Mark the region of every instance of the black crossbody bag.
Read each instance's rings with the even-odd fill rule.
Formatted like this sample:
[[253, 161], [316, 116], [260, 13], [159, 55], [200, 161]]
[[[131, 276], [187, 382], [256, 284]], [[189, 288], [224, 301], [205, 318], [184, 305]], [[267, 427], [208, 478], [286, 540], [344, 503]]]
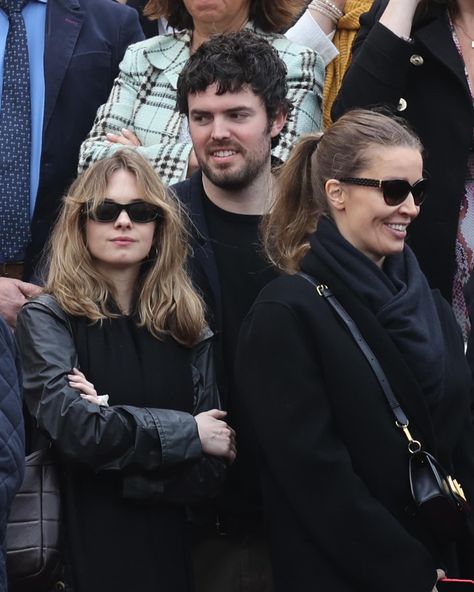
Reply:
[[418, 515], [425, 526], [439, 542], [455, 541], [464, 538], [469, 531], [468, 524], [471, 517], [471, 511], [461, 486], [442, 466], [433, 455], [423, 449], [421, 442], [413, 438], [409, 430], [409, 421], [396, 397], [378, 360], [353, 320], [326, 285], [317, 283], [310, 275], [299, 272], [298, 275], [313, 285], [319, 296], [325, 299], [346, 326], [370, 365], [381, 387], [394, 416], [395, 425], [407, 438], [409, 455], [408, 472], [412, 498]]

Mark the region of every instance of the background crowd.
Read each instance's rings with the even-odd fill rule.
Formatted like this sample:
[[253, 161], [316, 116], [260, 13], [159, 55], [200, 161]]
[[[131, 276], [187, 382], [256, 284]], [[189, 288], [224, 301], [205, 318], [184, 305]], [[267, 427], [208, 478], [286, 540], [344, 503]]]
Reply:
[[[474, 578], [474, 527], [468, 515], [454, 536], [424, 518], [410, 488], [407, 434], [462, 483], [467, 500], [474, 500], [473, 347], [469, 313], [474, 300], [474, 186], [472, 175], [474, 112], [474, 6], [467, 0], [0, 0], [0, 500], [0, 592], [8, 586], [8, 512], [23, 478], [25, 454], [44, 446], [52, 449], [62, 491], [61, 558], [50, 569], [50, 589], [71, 591], [272, 592], [308, 590], [441, 592], [444, 576]], [[333, 306], [351, 318], [411, 425], [398, 430], [381, 382]], [[27, 590], [11, 580], [10, 590]]]

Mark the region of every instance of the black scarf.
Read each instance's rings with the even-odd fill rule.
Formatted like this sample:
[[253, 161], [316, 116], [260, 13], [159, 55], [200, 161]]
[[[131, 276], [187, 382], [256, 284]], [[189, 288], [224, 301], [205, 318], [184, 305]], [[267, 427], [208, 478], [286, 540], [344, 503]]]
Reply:
[[441, 326], [431, 290], [424, 275], [421, 271], [415, 256], [407, 245], [401, 253], [386, 257], [382, 269], [361, 252], [350, 244], [340, 233], [334, 223], [329, 218], [321, 218], [316, 232], [310, 241], [312, 251], [341, 281], [354, 291], [373, 313], [382, 326], [386, 329], [403, 357], [417, 379], [429, 401], [436, 401], [442, 396], [444, 377], [444, 350]]

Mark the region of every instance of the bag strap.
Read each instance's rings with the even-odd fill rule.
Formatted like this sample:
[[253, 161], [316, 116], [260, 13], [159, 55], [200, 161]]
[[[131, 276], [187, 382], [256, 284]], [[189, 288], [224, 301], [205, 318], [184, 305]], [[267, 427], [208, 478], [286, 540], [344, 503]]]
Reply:
[[411, 453], [419, 452], [421, 449], [421, 443], [413, 438], [408, 429], [409, 421], [394, 393], [388, 380], [377, 358], [365, 339], [360, 332], [356, 324], [328, 287], [324, 284], [320, 284], [311, 276], [302, 272], [297, 272], [298, 275], [313, 285], [319, 296], [323, 297], [341, 319], [346, 326], [370, 365], [380, 385], [395, 418], [396, 426], [404, 432], [409, 442], [408, 448]]

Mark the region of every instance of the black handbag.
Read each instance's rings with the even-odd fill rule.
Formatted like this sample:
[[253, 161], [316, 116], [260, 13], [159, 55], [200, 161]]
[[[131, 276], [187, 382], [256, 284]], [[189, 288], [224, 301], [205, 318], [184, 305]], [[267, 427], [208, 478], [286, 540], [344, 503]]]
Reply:
[[466, 519], [470, 509], [461, 486], [456, 480], [452, 478], [432, 455], [422, 449], [411, 454], [409, 462], [409, 476], [411, 492], [419, 515], [435, 537], [442, 541], [456, 540], [462, 537], [466, 532]]
[[60, 564], [60, 549], [59, 551], [61, 504], [59, 479], [55, 460], [51, 448], [45, 448], [28, 455], [25, 460], [25, 474], [23, 482], [13, 502], [7, 526], [6, 540], [7, 554], [7, 573], [10, 592], [45, 591], [51, 587], [55, 580]]
[[396, 398], [383, 370], [375, 355], [352, 319], [326, 285], [316, 283], [312, 277], [301, 272], [297, 274], [309, 282], [316, 288], [318, 295], [324, 297], [328, 303], [345, 324], [369, 363], [382, 389], [394, 415], [396, 427], [404, 433], [408, 441], [409, 461], [408, 470], [411, 493], [417, 515], [433, 536], [441, 542], [447, 542], [462, 539], [471, 529], [471, 510], [460, 484], [442, 466], [432, 455], [423, 449], [420, 441], [413, 439], [409, 429], [409, 421]]

